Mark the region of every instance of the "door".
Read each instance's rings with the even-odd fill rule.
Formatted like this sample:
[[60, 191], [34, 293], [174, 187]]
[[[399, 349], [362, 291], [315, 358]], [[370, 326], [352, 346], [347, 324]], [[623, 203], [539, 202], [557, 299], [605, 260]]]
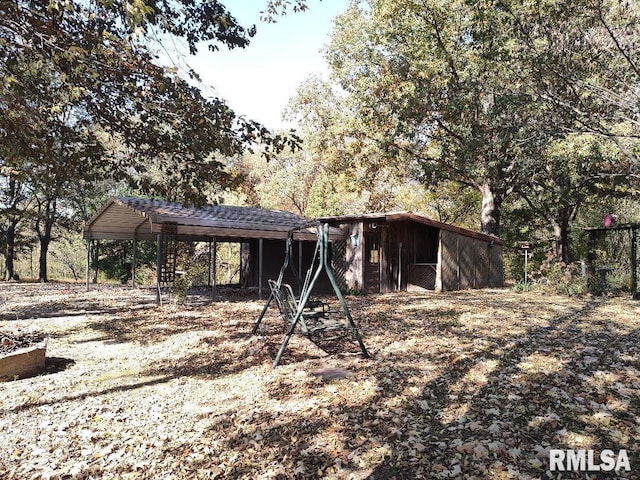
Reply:
[[381, 236], [379, 232], [370, 232], [365, 234], [365, 251], [364, 274], [364, 285], [366, 293], [380, 293], [380, 276], [381, 254], [380, 244], [381, 242]]

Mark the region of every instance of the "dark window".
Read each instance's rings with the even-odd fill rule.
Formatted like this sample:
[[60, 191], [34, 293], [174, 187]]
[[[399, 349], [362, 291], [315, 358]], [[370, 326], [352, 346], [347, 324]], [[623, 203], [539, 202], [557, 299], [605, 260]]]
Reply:
[[414, 263], [418, 264], [425, 263], [437, 263], [438, 245], [438, 229], [427, 225], [416, 225], [415, 234], [415, 246]]

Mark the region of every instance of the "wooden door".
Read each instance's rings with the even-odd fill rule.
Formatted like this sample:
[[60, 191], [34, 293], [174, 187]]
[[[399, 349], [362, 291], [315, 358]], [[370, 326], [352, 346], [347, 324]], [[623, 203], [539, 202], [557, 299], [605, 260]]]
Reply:
[[364, 274], [364, 285], [366, 293], [379, 293], [380, 291], [381, 248], [381, 236], [379, 232], [370, 232], [365, 234], [365, 251]]

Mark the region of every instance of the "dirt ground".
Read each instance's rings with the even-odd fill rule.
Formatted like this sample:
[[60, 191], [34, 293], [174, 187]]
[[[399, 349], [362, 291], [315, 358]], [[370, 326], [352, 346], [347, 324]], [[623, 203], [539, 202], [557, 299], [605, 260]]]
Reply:
[[[337, 479], [474, 478], [640, 478], [640, 302], [619, 298], [570, 298], [504, 289], [442, 293], [426, 292], [346, 298], [372, 359], [363, 359], [356, 344], [346, 339], [316, 343], [301, 335], [294, 336], [278, 368], [270, 366], [283, 338], [283, 324], [272, 307], [255, 337], [250, 334], [253, 324], [265, 303], [254, 295], [224, 292], [214, 300], [201, 290], [183, 302], [167, 297], [162, 307], [155, 307], [153, 291], [120, 287], [93, 287], [87, 293], [82, 285], [0, 283], [0, 332], [42, 332], [48, 337], [46, 374], [0, 384], [0, 479], [114, 478], [176, 479], [181, 478], [260, 479], [328, 478]], [[594, 449], [598, 465], [602, 449], [627, 454], [631, 472], [621, 462], [619, 471], [581, 472], [550, 472], [550, 449]]]

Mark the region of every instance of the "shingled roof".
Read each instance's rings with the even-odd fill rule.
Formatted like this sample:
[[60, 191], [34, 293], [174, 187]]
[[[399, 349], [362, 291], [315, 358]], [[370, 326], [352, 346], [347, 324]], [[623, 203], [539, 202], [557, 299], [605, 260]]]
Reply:
[[[290, 212], [248, 207], [221, 205], [208, 206], [199, 208], [157, 200], [122, 197], [111, 197], [103, 207], [84, 225], [83, 234], [84, 239], [137, 240], [155, 240], [158, 233], [176, 233], [180, 240], [206, 241], [214, 237], [219, 240], [260, 238], [267, 239], [286, 239], [290, 230], [308, 224], [310, 220]], [[294, 238], [316, 240], [315, 228], [305, 228], [295, 233]]]

